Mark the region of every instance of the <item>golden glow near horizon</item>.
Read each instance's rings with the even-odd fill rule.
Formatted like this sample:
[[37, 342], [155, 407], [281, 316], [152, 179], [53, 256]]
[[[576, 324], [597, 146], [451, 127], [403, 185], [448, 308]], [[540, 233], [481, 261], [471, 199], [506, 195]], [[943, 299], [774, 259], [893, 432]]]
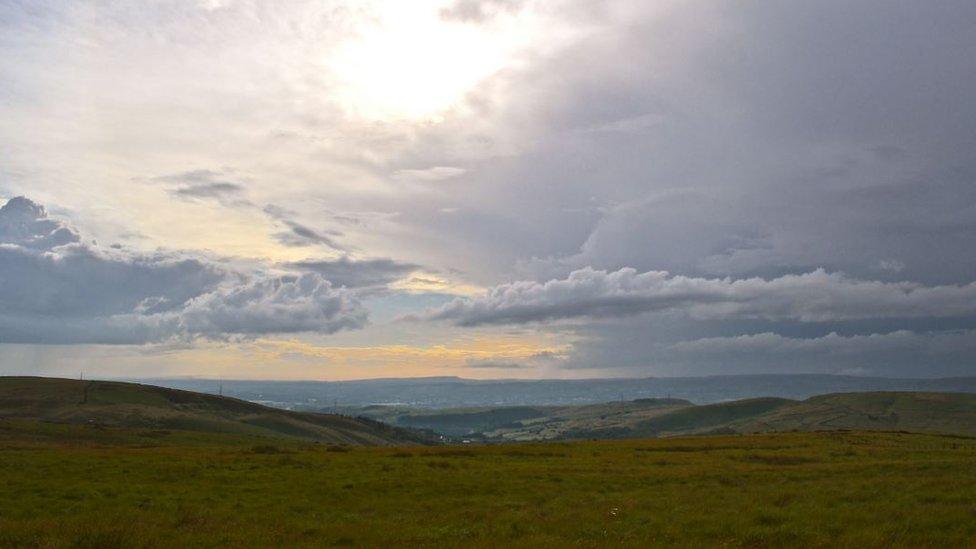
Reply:
[[[317, 345], [298, 338], [282, 339], [267, 338], [237, 343], [197, 342], [194, 346], [158, 347], [152, 352], [140, 352], [135, 348], [98, 345], [85, 346], [82, 353], [60, 346], [43, 350], [44, 358], [58, 362], [60, 370], [54, 374], [69, 375], [82, 370], [104, 376], [154, 377], [161, 372], [166, 376], [194, 376], [242, 379], [279, 379], [332, 381], [370, 378], [455, 375], [470, 378], [509, 378], [566, 377], [556, 366], [570, 350], [570, 346], [535, 334], [519, 335], [499, 334], [448, 339], [441, 343], [427, 345], [383, 344], [372, 346]], [[12, 346], [23, 350], [18, 359], [28, 362], [41, 358], [34, 355], [41, 350], [34, 346]]]
[[361, 366], [365, 364], [386, 365], [418, 365], [446, 367], [462, 367], [477, 363], [492, 362], [500, 363], [530, 359], [539, 356], [561, 356], [570, 349], [565, 345], [546, 344], [533, 337], [495, 336], [478, 338], [427, 346], [397, 345], [387, 345], [356, 347], [348, 346], [318, 346], [295, 339], [284, 340], [276, 339], [257, 340], [253, 345], [257, 352], [269, 353], [269, 358], [281, 359], [282, 355], [297, 354], [312, 358], [321, 358], [336, 366]]
[[460, 296], [472, 296], [485, 294], [486, 288], [452, 280], [438, 275], [417, 271], [408, 276], [389, 285], [390, 289], [398, 291], [413, 293], [436, 293]]

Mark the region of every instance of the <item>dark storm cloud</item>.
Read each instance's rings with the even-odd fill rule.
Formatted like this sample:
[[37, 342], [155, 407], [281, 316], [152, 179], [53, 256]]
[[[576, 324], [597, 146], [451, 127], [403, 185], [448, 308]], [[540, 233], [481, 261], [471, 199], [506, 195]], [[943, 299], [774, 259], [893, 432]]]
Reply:
[[204, 337], [214, 339], [270, 333], [312, 332], [331, 333], [342, 329], [363, 327], [367, 315], [354, 296], [312, 272], [297, 276], [245, 275], [184, 252], [135, 253], [122, 248], [105, 249], [81, 243], [76, 231], [62, 222], [47, 217], [44, 208], [24, 197], [12, 199], [0, 211], [0, 343], [140, 343], [170, 339]]
[[846, 334], [834, 332], [809, 337], [778, 334], [772, 331], [672, 340], [668, 335], [660, 336], [661, 323], [639, 320], [591, 328], [586, 332], [593, 340], [591, 344], [576, 350], [564, 366], [570, 368], [591, 368], [595, 365], [621, 373], [634, 373], [651, 369], [659, 375], [710, 375], [777, 372], [786, 373], [817, 373], [913, 377], [972, 376], [972, 358], [976, 352], [976, 331], [967, 329], [929, 332], [908, 330]]
[[[490, 251], [491, 259], [467, 269], [482, 275], [510, 258], [516, 273], [494, 272], [489, 296], [446, 305], [434, 315], [464, 325], [533, 323], [543, 329], [566, 330], [579, 337], [568, 363], [581, 368], [637, 368], [673, 374], [715, 372], [718, 362], [704, 359], [704, 347], [662, 350], [680, 340], [796, 331], [772, 351], [741, 351], [724, 372], [773, 371], [795, 364], [812, 371], [840, 371], [868, 364], [874, 373], [934, 375], [972, 371], [974, 347], [956, 343], [975, 326], [972, 312], [956, 309], [952, 300], [970, 301], [976, 270], [976, 134], [972, 130], [976, 106], [969, 98], [976, 94], [976, 4], [965, 2], [829, 2], [748, 2], [732, 6], [696, 1], [659, 6], [620, 3], [564, 12], [601, 28], [579, 44], [497, 77], [473, 96], [482, 113], [515, 125], [533, 120], [531, 145], [521, 154], [472, 167], [446, 156], [411, 161], [467, 167], [464, 189], [443, 189], [452, 208], [478, 213], [457, 218], [413, 210], [441, 233], [463, 235], [469, 246]], [[632, 288], [588, 294], [568, 281], [573, 271], [618, 271], [627, 266], [639, 272], [662, 271], [707, 282], [682, 297]], [[750, 298], [737, 296], [724, 279], [764, 278]], [[518, 99], [507, 104], [493, 100], [499, 90], [510, 90]], [[782, 281], [814, 281], [820, 285], [786, 288]], [[857, 315], [885, 326], [851, 325]], [[816, 333], [795, 326], [816, 318]], [[748, 332], [754, 318], [763, 318], [761, 332]], [[933, 297], [947, 289], [948, 301]], [[576, 318], [570, 328], [558, 321]]]
[[[481, 115], [506, 128], [521, 128], [529, 135], [512, 137], [517, 154], [499, 154], [484, 162], [465, 163], [456, 127], [425, 133], [415, 157], [402, 160], [413, 165], [456, 165], [467, 169], [463, 187], [438, 189], [438, 203], [418, 202], [401, 207], [402, 219], [484, 251], [467, 270], [491, 284], [514, 276], [503, 269], [517, 263], [522, 277], [563, 276], [577, 268], [663, 270], [690, 275], [768, 276], [823, 267], [863, 276], [896, 279], [877, 265], [903, 263], [902, 278], [927, 283], [963, 283], [971, 280], [973, 215], [966, 208], [973, 200], [976, 137], [970, 129], [976, 110], [967, 98], [976, 93], [976, 45], [969, 28], [976, 22], [976, 7], [963, 1], [921, 5], [909, 2], [747, 2], [734, 9], [708, 2], [689, 2], [661, 6], [608, 3], [605, 9], [566, 8], [567, 17], [579, 17], [597, 28], [586, 40], [495, 76], [471, 96]], [[483, 147], [506, 147], [503, 139], [487, 135]], [[454, 208], [466, 215], [440, 215], [442, 207]], [[605, 12], [623, 11], [618, 20]]]

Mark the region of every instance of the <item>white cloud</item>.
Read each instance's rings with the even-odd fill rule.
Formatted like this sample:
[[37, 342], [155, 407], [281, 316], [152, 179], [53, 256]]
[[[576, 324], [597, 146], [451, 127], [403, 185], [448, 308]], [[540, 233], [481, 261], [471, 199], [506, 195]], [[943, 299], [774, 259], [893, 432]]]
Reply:
[[402, 169], [393, 173], [394, 178], [406, 180], [431, 182], [444, 180], [456, 177], [465, 174], [467, 170], [459, 167], [443, 166], [435, 166], [430, 168], [420, 169]]
[[181, 330], [190, 335], [219, 338], [229, 335], [253, 335], [273, 333], [317, 332], [329, 334], [344, 329], [362, 328], [366, 323], [367, 315], [352, 293], [341, 289], [334, 289], [329, 281], [314, 273], [308, 273], [295, 277], [281, 277], [253, 280], [245, 284], [225, 287], [190, 300], [179, 314]]
[[630, 267], [611, 272], [585, 268], [573, 272], [565, 279], [555, 279], [544, 283], [524, 281], [500, 285], [490, 289], [484, 297], [456, 300], [428, 314], [428, 319], [449, 320], [466, 327], [487, 324], [518, 324], [576, 318], [609, 318], [633, 316], [645, 313], [681, 313], [698, 320], [755, 319], [778, 321], [821, 322], [884, 318], [891, 319], [940, 317], [962, 317], [976, 314], [976, 282], [958, 286], [926, 286], [908, 282], [890, 283], [852, 279], [838, 273], [829, 273], [821, 269], [803, 275], [788, 275], [769, 280], [754, 278], [735, 280], [728, 278], [709, 279], [672, 275], [664, 271], [638, 272]]

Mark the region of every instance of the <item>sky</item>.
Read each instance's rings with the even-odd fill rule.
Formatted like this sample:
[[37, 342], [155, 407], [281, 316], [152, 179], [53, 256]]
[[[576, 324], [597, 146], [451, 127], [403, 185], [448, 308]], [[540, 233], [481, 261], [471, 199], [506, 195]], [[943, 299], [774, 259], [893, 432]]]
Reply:
[[909, 377], [976, 376], [976, 4], [968, 0], [679, 1], [507, 0], [330, 1], [196, 0], [100, 1], [0, 0], [0, 374], [327, 380], [452, 375], [474, 378], [561, 378], [813, 373]]

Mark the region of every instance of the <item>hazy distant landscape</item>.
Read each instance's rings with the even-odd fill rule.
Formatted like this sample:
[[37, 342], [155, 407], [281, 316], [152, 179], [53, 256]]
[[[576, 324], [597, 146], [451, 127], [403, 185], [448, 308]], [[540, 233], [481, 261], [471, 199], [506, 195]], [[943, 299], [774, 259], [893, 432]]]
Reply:
[[488, 442], [521, 442], [551, 440], [594, 440], [651, 438], [696, 435], [739, 434], [779, 432], [857, 430], [927, 432], [976, 436], [976, 395], [959, 393], [876, 392], [872, 393], [841, 393], [816, 396], [800, 401], [778, 398], [754, 398], [699, 406], [679, 399], [643, 399], [588, 405], [444, 409], [434, 410], [379, 406], [366, 407], [354, 413], [402, 427], [424, 429], [467, 441]]
[[737, 376], [629, 378], [617, 379], [549, 380], [475, 380], [452, 377], [408, 378], [329, 382], [313, 381], [252, 381], [201, 379], [135, 379], [131, 380], [160, 386], [214, 394], [219, 393], [280, 408], [331, 411], [334, 407], [353, 408], [374, 405], [393, 405], [424, 408], [536, 405], [562, 405], [596, 403], [644, 398], [679, 398], [702, 404], [757, 397], [800, 399], [827, 393], [882, 391], [976, 392], [976, 377], [910, 379], [824, 375], [741, 375]]
[[235, 398], [142, 384], [29, 377], [0, 377], [0, 419], [127, 428], [162, 429], [273, 437], [288, 437], [335, 444], [367, 445], [428, 444], [467, 442], [526, 442], [552, 440], [631, 439], [716, 434], [742, 434], [770, 432], [860, 430], [924, 432], [976, 436], [976, 393], [955, 392], [883, 391], [822, 394], [801, 400], [764, 396], [701, 404], [678, 398], [643, 398], [584, 404], [438, 408], [375, 404], [326, 410], [285, 410]]

